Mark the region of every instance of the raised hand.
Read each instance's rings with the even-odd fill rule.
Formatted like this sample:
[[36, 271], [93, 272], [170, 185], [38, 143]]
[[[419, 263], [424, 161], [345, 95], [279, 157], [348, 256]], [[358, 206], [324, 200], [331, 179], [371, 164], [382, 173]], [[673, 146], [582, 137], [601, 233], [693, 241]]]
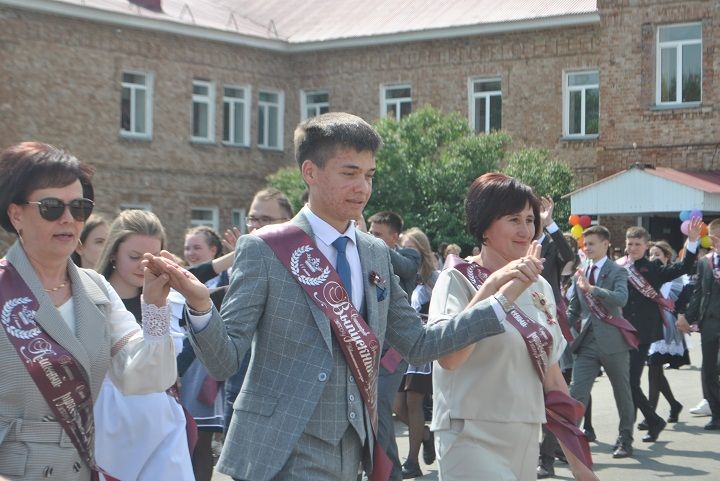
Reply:
[[576, 283], [577, 287], [583, 291], [587, 293], [592, 287], [589, 282], [587, 278], [584, 274], [582, 268], [578, 268], [575, 273]]
[[187, 305], [194, 310], [202, 312], [211, 308], [212, 304], [209, 295], [209, 289], [192, 274], [172, 260], [172, 254], [163, 250], [159, 256], [155, 256], [149, 253], [144, 254], [142, 263], [145, 267], [146, 277], [150, 274], [154, 277], [158, 277], [166, 279], [168, 286], [173, 288], [185, 297]]
[[170, 279], [168, 275], [158, 271], [154, 271], [148, 268], [144, 268], [143, 295], [143, 299], [146, 304], [152, 304], [156, 306], [165, 306], [170, 287], [169, 281]]
[[240, 229], [236, 227], [231, 228], [226, 230], [222, 242], [225, 248], [230, 252], [234, 252], [237, 241], [241, 235]]
[[541, 222], [543, 227], [547, 227], [554, 222], [553, 218], [554, 204], [552, 198], [548, 196], [541, 197], [541, 205], [540, 214]]
[[700, 234], [702, 226], [702, 218], [698, 217], [693, 217], [690, 222], [690, 226], [688, 232], [688, 239], [691, 243], [700, 239]]
[[511, 266], [510, 271], [512, 275], [508, 281], [501, 285], [499, 284], [498, 292], [502, 293], [511, 304], [534, 282], [539, 278], [543, 268], [543, 260], [540, 256], [541, 246], [537, 241], [533, 241], [529, 247], [526, 256], [510, 263]]

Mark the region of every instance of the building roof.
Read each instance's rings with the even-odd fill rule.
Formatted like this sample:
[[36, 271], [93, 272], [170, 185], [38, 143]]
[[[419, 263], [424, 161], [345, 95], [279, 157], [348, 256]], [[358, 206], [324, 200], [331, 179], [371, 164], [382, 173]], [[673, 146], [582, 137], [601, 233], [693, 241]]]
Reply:
[[579, 214], [600, 215], [635, 215], [678, 212], [684, 210], [699, 209], [708, 212], [720, 212], [720, 171], [691, 172], [662, 167], [636, 165], [630, 168], [583, 187], [567, 195], [571, 200], [571, 211]]
[[164, 22], [166, 31], [170, 26], [189, 27], [263, 41], [284, 44], [286, 48], [329, 42], [340, 42], [339, 47], [382, 40], [386, 43], [427, 38], [445, 38], [477, 33], [522, 30], [599, 22], [597, 0], [442, 0], [291, 0], [161, 0], [161, 12], [137, 6], [148, 0], [3, 0], [0, 3], [65, 15], [77, 16], [116, 23], [124, 20], [134, 26], [152, 28]]

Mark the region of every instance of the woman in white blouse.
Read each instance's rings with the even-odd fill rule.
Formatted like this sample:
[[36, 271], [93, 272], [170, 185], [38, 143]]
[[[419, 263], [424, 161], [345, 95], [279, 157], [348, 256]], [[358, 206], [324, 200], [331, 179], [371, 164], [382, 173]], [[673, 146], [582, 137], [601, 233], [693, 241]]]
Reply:
[[[19, 481], [49, 477], [71, 481], [89, 481], [96, 466], [94, 454], [94, 430], [92, 406], [107, 373], [118, 388], [128, 395], [164, 391], [175, 382], [176, 372], [173, 342], [169, 334], [170, 315], [166, 302], [170, 278], [147, 271], [143, 281], [142, 329], [110, 285], [97, 273], [76, 267], [69, 257], [77, 246], [82, 226], [93, 210], [94, 192], [91, 182], [92, 169], [68, 153], [47, 144], [27, 142], [11, 146], [0, 154], [0, 226], [19, 237], [0, 263], [0, 328], [0, 370], [4, 379], [0, 383], [0, 475]], [[201, 306], [207, 297], [207, 288], [192, 282], [184, 295]]]

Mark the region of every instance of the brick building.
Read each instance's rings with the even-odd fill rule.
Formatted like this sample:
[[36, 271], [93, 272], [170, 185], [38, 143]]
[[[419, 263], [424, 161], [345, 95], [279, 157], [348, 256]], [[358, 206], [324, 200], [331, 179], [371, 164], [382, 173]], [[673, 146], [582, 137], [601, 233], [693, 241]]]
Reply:
[[180, 251], [184, 229], [194, 223], [208, 223], [219, 229], [240, 223], [254, 191], [263, 186], [266, 175], [293, 162], [292, 131], [301, 118], [328, 110], [353, 112], [371, 121], [386, 115], [399, 116], [426, 104], [465, 115], [478, 132], [499, 127], [511, 133], [516, 146], [545, 146], [570, 165], [582, 186], [640, 162], [688, 170], [717, 170], [720, 124], [716, 110], [719, 55], [715, 55], [719, 34], [717, 1], [611, 0], [448, 0], [438, 7], [436, 2], [337, 0], [333, 2], [272, 0], [239, 2], [228, 0], [0, 0], [0, 140], [3, 147], [22, 140], [36, 139], [62, 146], [96, 167], [97, 210], [111, 215], [124, 206], [150, 208], [159, 215], [168, 230], [172, 250]]

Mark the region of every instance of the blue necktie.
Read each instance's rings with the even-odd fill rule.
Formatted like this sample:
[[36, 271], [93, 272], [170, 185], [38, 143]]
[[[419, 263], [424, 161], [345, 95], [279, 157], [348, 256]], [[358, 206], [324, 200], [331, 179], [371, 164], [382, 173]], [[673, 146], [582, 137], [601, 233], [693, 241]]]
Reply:
[[351, 271], [346, 255], [346, 246], [349, 239], [347, 236], [340, 236], [331, 244], [336, 248], [337, 252], [336, 270], [348, 294], [349, 299], [352, 303], [352, 294]]

